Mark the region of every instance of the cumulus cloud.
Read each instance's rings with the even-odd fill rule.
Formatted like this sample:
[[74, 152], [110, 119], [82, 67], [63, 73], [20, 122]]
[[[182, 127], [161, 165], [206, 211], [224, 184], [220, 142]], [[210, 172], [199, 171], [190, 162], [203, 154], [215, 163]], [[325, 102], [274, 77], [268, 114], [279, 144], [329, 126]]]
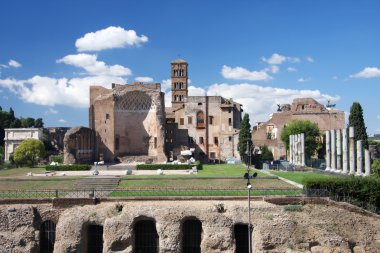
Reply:
[[361, 71], [355, 74], [351, 75], [350, 74], [350, 78], [371, 78], [380, 77], [380, 69], [379, 69], [376, 67], [366, 67]]
[[261, 57], [261, 59], [262, 61], [267, 63], [271, 65], [279, 65], [285, 63], [283, 62], [298, 63], [300, 62], [300, 59], [297, 57], [290, 57], [282, 55], [275, 53], [270, 57], [269, 58], [263, 57]]
[[260, 81], [267, 81], [273, 79], [267, 72], [268, 70], [266, 69], [258, 71], [251, 71], [241, 67], [231, 67], [224, 65], [222, 68], [221, 73], [224, 78], [229, 79], [241, 80]]
[[20, 63], [12, 59], [8, 62], [9, 67], [10, 66], [16, 68], [18, 68], [22, 66]]
[[319, 103], [326, 104], [330, 99], [330, 102], [337, 102], [341, 97], [323, 94], [318, 90], [305, 90], [287, 89], [263, 86], [253, 84], [243, 83], [231, 85], [224, 83], [219, 84], [214, 84], [209, 87], [207, 91], [207, 95], [216, 95], [228, 98], [232, 98], [243, 105], [244, 111], [250, 114], [251, 123], [267, 121], [269, 114], [277, 111], [277, 104], [291, 103], [295, 98], [308, 97], [316, 99]]
[[297, 72], [297, 69], [293, 67], [288, 67], [287, 70], [289, 72]]
[[313, 58], [309, 56], [305, 58], [307, 59], [306, 60], [311, 63], [314, 63], [314, 58]]
[[94, 76], [79, 78], [73, 78], [69, 79], [65, 78], [55, 78], [40, 76], [38, 75], [26, 80], [17, 80], [12, 78], [4, 79], [0, 79], [0, 87], [8, 89], [15, 94], [22, 100], [26, 102], [42, 105], [52, 106], [59, 105], [65, 105], [71, 107], [87, 108], [89, 105], [89, 87], [92, 85], [98, 85], [110, 88], [112, 83], [125, 83], [128, 81], [122, 77], [108, 76]]
[[148, 42], [148, 37], [144, 35], [139, 36], [134, 30], [126, 30], [121, 27], [110, 26], [110, 27], [94, 32], [87, 33], [82, 37], [76, 40], [75, 46], [79, 52], [88, 51], [99, 51], [107, 49], [118, 48], [123, 48], [127, 46], [138, 46], [144, 43]]
[[58, 114], [58, 111], [53, 108], [49, 108], [46, 112], [45, 110], [45, 114], [44, 112], [45, 115]]
[[120, 65], [116, 65], [108, 66], [104, 61], [98, 61], [96, 55], [89, 54], [85, 54], [81, 53], [82, 54], [68, 55], [58, 60], [57, 59], [57, 63], [62, 63], [73, 66], [82, 68], [87, 71], [88, 74], [95, 75], [123, 76], [127, 76], [132, 74], [132, 71], [128, 68]]
[[153, 78], [149, 77], [137, 77], [136, 76], [135, 81], [140, 82], [151, 83], [153, 82]]

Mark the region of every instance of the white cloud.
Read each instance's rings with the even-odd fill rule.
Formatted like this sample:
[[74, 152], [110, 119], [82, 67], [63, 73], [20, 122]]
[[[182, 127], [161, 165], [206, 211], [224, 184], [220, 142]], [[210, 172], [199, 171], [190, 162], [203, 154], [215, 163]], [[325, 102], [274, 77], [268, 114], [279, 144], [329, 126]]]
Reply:
[[8, 89], [19, 97], [23, 101], [36, 104], [49, 106], [62, 105], [73, 107], [87, 108], [89, 105], [89, 87], [92, 85], [98, 85], [110, 88], [112, 83], [125, 83], [128, 81], [122, 77], [106, 76], [93, 76], [89, 77], [66, 79], [68, 78], [55, 78], [39, 76], [35, 76], [27, 80], [5, 79], [0, 79], [0, 87]]
[[66, 123], [68, 122], [64, 119], [60, 119], [56, 122], [62, 123]]
[[234, 68], [224, 65], [222, 68], [221, 73], [224, 78], [229, 79], [245, 80], [256, 81], [267, 81], [273, 79], [267, 72], [267, 70], [254, 71], [250, 71], [244, 68], [240, 67], [234, 67]]
[[0, 64], [0, 68], [9, 68], [9, 66], [4, 64]]
[[297, 69], [293, 67], [288, 67], [287, 70], [289, 72], [297, 72]]
[[301, 83], [307, 82], [311, 80], [311, 78], [304, 78], [302, 77], [296, 80]]
[[189, 86], [188, 91], [188, 95], [191, 96], [205, 96], [207, 92], [206, 91], [205, 89], [198, 87], [193, 86]]
[[136, 76], [135, 81], [140, 82], [151, 83], [153, 82], [153, 78], [149, 77], [137, 77]]
[[285, 56], [275, 53], [270, 57], [269, 58], [263, 57], [261, 57], [261, 59], [262, 61], [267, 63], [271, 65], [279, 65], [287, 61], [291, 63], [299, 63], [300, 61], [301, 60], [297, 57], [291, 57]]
[[8, 62], [9, 67], [10, 66], [16, 68], [18, 68], [22, 66], [20, 63], [12, 59]]
[[353, 75], [350, 75], [350, 78], [369, 78], [380, 77], [380, 69], [379, 69], [376, 67], [366, 67], [361, 71]]
[[224, 83], [220, 84], [214, 84], [210, 86], [207, 92], [208, 95], [219, 95], [228, 98], [232, 98], [243, 105], [244, 111], [250, 114], [251, 122], [260, 122], [267, 121], [270, 113], [276, 112], [278, 104], [292, 103], [293, 99], [298, 98], [303, 98], [308, 97], [316, 99], [319, 102], [323, 104], [327, 104], [327, 101], [335, 102], [339, 100], [340, 96], [334, 96], [323, 94], [318, 90], [303, 90], [287, 89], [263, 86], [253, 84], [243, 83], [231, 85]]
[[119, 65], [114, 65], [108, 66], [104, 61], [98, 61], [96, 55], [89, 54], [85, 54], [81, 53], [82, 54], [68, 55], [58, 60], [57, 59], [57, 63], [64, 63], [68, 65], [72, 65], [73, 66], [82, 68], [86, 70], [88, 74], [95, 75], [121, 76], [127, 76], [132, 74], [132, 72], [129, 68]]
[[279, 67], [276, 65], [272, 65], [271, 68], [271, 72], [274, 74], [279, 72]]
[[306, 60], [311, 63], [314, 63], [314, 58], [313, 58], [309, 56], [305, 58], [307, 59]]
[[52, 108], [50, 108], [46, 111], [45, 112], [44, 114], [46, 115], [57, 114], [58, 112], [58, 111]]
[[94, 32], [87, 33], [82, 37], [76, 40], [75, 46], [79, 52], [88, 51], [99, 51], [107, 49], [118, 48], [122, 48], [128, 46], [137, 46], [143, 43], [148, 42], [148, 37], [143, 35], [138, 36], [134, 30], [126, 30], [121, 27], [110, 26], [110, 27]]
[[162, 92], [166, 92], [171, 89], [171, 79], [165, 79], [167, 80], [162, 80], [161, 85], [161, 90]]

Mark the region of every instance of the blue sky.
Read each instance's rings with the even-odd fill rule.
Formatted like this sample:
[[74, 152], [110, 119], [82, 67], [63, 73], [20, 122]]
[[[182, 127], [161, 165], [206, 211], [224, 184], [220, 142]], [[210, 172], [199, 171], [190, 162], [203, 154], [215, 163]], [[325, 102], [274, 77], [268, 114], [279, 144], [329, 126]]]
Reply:
[[11, 106], [19, 117], [43, 117], [46, 126], [63, 126], [88, 125], [88, 88], [92, 83], [109, 87], [112, 82], [130, 83], [136, 80], [162, 83], [163, 90], [167, 92], [166, 106], [170, 105], [170, 93], [168, 89], [170, 74], [170, 61], [179, 57], [189, 61], [190, 94], [197, 95], [204, 94], [221, 95], [243, 103], [244, 111], [249, 113], [252, 123], [267, 120], [270, 113], [275, 112], [278, 103], [290, 103], [295, 97], [312, 97], [324, 104], [329, 100], [342, 110], [348, 113], [352, 102], [360, 102], [363, 108], [368, 134], [380, 133], [380, 112], [378, 108], [378, 99], [380, 92], [380, 1], [306, 0], [222, 1], [2, 1], [0, 11], [0, 104], [6, 111]]

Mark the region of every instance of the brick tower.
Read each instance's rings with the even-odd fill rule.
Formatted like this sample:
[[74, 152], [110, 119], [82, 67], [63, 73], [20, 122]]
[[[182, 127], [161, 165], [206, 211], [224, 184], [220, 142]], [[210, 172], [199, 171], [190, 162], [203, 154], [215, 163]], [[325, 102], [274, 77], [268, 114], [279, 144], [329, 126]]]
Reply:
[[185, 99], [188, 95], [188, 63], [185, 61], [181, 59], [174, 60], [176, 61], [171, 62], [171, 80], [172, 102], [172, 107], [174, 108], [178, 108], [182, 106], [183, 106]]

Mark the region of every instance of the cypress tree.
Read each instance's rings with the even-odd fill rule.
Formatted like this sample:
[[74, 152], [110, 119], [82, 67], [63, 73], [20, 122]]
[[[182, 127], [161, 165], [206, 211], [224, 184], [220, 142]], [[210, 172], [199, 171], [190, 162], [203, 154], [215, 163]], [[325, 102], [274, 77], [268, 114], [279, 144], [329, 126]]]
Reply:
[[241, 123], [241, 127], [239, 135], [239, 145], [238, 143], [239, 153], [242, 161], [248, 162], [247, 157], [248, 159], [247, 152], [247, 141], [250, 148], [252, 144], [251, 132], [251, 128], [249, 116], [248, 114], [244, 114], [243, 119]]
[[350, 109], [349, 122], [349, 126], [350, 126], [354, 127], [355, 139], [358, 140], [362, 140], [363, 142], [363, 147], [368, 148], [368, 136], [366, 130], [363, 114], [363, 110], [359, 102], [354, 102], [351, 107]]

